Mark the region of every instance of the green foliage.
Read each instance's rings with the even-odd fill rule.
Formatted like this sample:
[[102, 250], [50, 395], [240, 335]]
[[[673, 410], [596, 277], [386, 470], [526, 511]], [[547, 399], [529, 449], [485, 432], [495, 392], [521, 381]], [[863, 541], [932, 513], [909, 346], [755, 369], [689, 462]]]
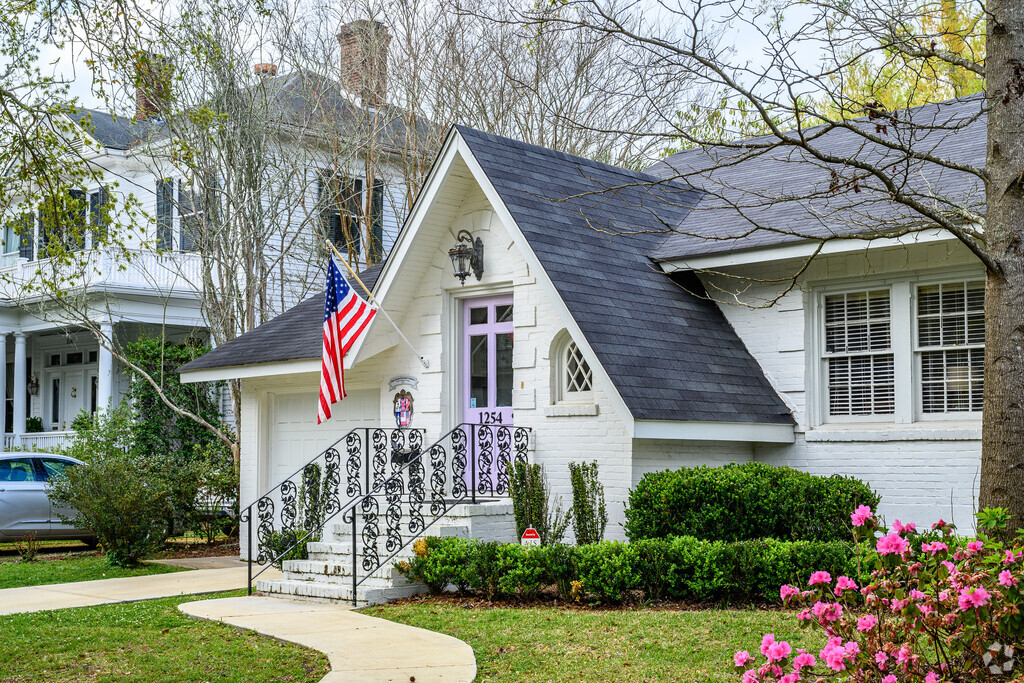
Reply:
[[604, 489], [598, 478], [598, 468], [597, 461], [589, 463], [569, 462], [570, 479], [573, 495], [573, 503], [571, 511], [571, 518], [577, 544], [581, 545], [599, 542], [603, 539], [608, 519], [604, 495]]
[[514, 544], [485, 543], [471, 540], [428, 537], [417, 542], [415, 559], [397, 564], [398, 570], [412, 580], [424, 582], [435, 594], [454, 584], [463, 593], [474, 592], [490, 600], [502, 597], [530, 600], [552, 585], [564, 600], [611, 604], [660, 599], [711, 601], [776, 599], [781, 585], [807, 579], [813, 571], [822, 569], [840, 575], [855, 576], [853, 550], [849, 545], [837, 542], [782, 541], [767, 539], [735, 542], [709, 541], [686, 537], [644, 540], [635, 543], [605, 542], [579, 546], [557, 545], [530, 548]]
[[549, 487], [541, 465], [516, 462], [510, 472], [509, 490], [512, 501], [518, 536], [522, 536], [523, 532], [529, 527], [536, 529], [540, 537], [542, 546], [561, 542], [570, 521], [571, 512], [568, 516], [563, 512], [560, 503], [551, 500]]
[[[197, 415], [211, 424], [218, 425], [221, 420], [219, 397], [220, 383], [213, 382], [182, 384], [177, 371], [179, 367], [209, 351], [209, 347], [193, 343], [173, 344], [159, 338], [144, 337], [127, 345], [125, 353], [130, 362], [151, 376], [172, 403]], [[167, 406], [151, 383], [141, 374], [128, 368], [130, 382], [129, 399], [135, 410], [138, 426], [136, 437], [139, 448], [145, 451], [173, 456], [177, 460], [192, 459], [194, 446], [204, 447], [219, 443], [216, 436], [194, 420], [180, 416]]]
[[875, 508], [881, 498], [866, 484], [852, 477], [819, 477], [787, 467], [772, 467], [760, 462], [716, 468], [705, 466], [646, 474], [631, 492], [626, 513], [626, 534], [631, 540], [688, 536], [710, 540], [736, 541], [763, 538], [790, 540], [849, 541], [851, 537], [849, 523], [850, 515], [860, 504]]
[[171, 495], [166, 476], [161, 476], [133, 451], [132, 422], [126, 409], [119, 409], [108, 413], [101, 413], [95, 418], [92, 428], [78, 434], [68, 450], [68, 454], [87, 461], [88, 465], [65, 469], [65, 475], [51, 480], [49, 495], [56, 504], [73, 508], [79, 516], [65, 521], [90, 529], [96, 533], [107, 554], [108, 562], [114, 566], [133, 567], [163, 543]]
[[26, 433], [39, 433], [44, 431], [44, 428], [42, 418], [38, 416], [30, 416], [26, 418]]
[[270, 556], [274, 558], [274, 566], [281, 570], [283, 561], [296, 560], [304, 560], [308, 559], [307, 543], [314, 540], [306, 529], [297, 528], [280, 531], [275, 531], [269, 534], [265, 542], [265, 547]]

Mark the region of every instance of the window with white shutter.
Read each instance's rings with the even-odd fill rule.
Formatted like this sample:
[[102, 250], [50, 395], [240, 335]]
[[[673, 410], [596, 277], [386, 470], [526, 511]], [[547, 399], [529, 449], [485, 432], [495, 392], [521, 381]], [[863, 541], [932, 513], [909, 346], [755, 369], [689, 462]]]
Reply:
[[891, 415], [895, 412], [894, 356], [892, 348], [890, 292], [886, 289], [829, 295], [824, 297], [824, 354], [828, 402], [827, 415], [837, 417]]
[[920, 411], [925, 414], [971, 412], [981, 412], [983, 403], [985, 326], [984, 315], [985, 285], [983, 281], [968, 281], [921, 286], [917, 290], [917, 353], [919, 358]]

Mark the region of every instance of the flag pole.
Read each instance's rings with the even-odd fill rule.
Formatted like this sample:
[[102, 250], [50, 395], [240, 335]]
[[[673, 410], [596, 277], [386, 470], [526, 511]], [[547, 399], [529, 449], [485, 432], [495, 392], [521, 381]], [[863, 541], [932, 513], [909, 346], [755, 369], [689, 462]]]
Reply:
[[383, 308], [346, 260], [330, 240], [324, 240], [329, 248], [337, 258], [346, 268], [351, 275], [366, 293], [370, 301], [376, 305], [378, 310], [391, 324], [402, 339], [417, 356], [425, 369], [430, 367], [426, 357], [422, 356]]

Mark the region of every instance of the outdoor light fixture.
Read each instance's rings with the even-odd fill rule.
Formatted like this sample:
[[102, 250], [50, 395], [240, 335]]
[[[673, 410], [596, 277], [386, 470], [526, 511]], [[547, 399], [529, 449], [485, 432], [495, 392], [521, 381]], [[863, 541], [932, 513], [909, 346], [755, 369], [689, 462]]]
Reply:
[[478, 236], [475, 240], [467, 230], [460, 230], [457, 236], [457, 245], [448, 251], [452, 263], [455, 277], [464, 285], [471, 271], [475, 275], [477, 280], [481, 279], [483, 271], [483, 242]]

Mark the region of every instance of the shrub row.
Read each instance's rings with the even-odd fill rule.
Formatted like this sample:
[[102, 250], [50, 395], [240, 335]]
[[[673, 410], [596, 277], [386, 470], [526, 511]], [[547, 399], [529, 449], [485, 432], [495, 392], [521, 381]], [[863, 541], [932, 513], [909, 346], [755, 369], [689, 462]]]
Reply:
[[558, 545], [528, 548], [515, 544], [489, 543], [463, 539], [429, 537], [415, 542], [415, 555], [409, 562], [398, 562], [397, 569], [411, 580], [424, 582], [435, 595], [451, 586], [463, 594], [475, 594], [492, 600], [499, 597], [533, 600], [544, 588], [555, 587], [565, 601], [596, 603], [617, 603], [636, 600], [735, 600], [778, 599], [780, 585], [806, 580], [813, 570], [827, 570], [834, 575], [853, 574], [853, 552], [849, 545], [837, 542], [788, 542], [769, 539], [735, 542], [708, 541], [687, 537], [645, 540], [632, 543], [604, 542], [581, 546]]
[[820, 477], [786, 467], [773, 467], [759, 462], [715, 468], [704, 466], [646, 474], [631, 492], [626, 513], [626, 535], [632, 540], [686, 536], [709, 540], [736, 541], [763, 538], [816, 541], [851, 541], [850, 514], [861, 504], [875, 510], [880, 498], [866, 483], [851, 477]]

